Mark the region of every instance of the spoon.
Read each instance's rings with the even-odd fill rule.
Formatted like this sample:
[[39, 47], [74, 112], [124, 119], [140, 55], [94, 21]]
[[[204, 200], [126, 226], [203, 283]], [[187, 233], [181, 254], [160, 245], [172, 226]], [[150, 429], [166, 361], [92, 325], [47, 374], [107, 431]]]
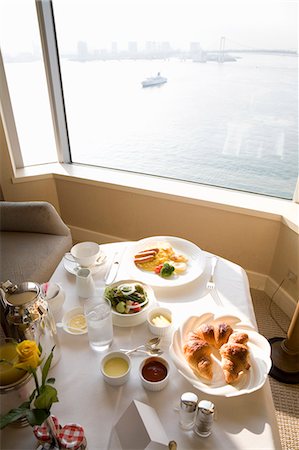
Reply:
[[157, 349], [147, 350], [148, 351], [142, 350], [138, 350], [138, 351], [149, 355], [156, 356], [161, 355], [165, 352], [159, 348], [155, 348]]
[[160, 342], [161, 338], [159, 337], [156, 337], [152, 338], [147, 342], [146, 343], [144, 346], [147, 348], [151, 348], [151, 349], [156, 347]]
[[121, 349], [121, 351], [125, 351], [127, 354], [132, 353], [139, 350], [140, 349], [144, 348], [150, 350], [151, 350], [155, 349], [160, 342], [161, 338], [159, 337], [154, 337], [149, 340], [144, 344], [140, 345], [137, 347], [133, 349], [129, 350]]
[[82, 268], [89, 268], [90, 270], [95, 267], [101, 266], [105, 260], [107, 255], [101, 254], [97, 259], [95, 263], [88, 267], [83, 267], [79, 265], [76, 261], [68, 258], [65, 259], [69, 259], [67, 260], [74, 262], [77, 264], [73, 269], [74, 272], [76, 272]]
[[[138, 352], [153, 356], [157, 356], [162, 354], [165, 352], [159, 348], [155, 348], [157, 349], [151, 349], [145, 350], [139, 349], [135, 351]], [[127, 355], [132, 353], [132, 351], [127, 351], [125, 352]]]

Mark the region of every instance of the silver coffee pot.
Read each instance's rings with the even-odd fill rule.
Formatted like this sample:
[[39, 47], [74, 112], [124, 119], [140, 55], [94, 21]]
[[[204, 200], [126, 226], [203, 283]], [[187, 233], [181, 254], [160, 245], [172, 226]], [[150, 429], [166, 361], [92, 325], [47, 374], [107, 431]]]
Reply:
[[54, 318], [49, 308], [46, 300], [42, 297], [40, 286], [33, 282], [26, 282], [16, 285], [8, 281], [0, 284], [0, 301], [1, 323], [2, 328], [6, 337], [11, 337], [19, 341], [26, 339], [35, 341], [42, 346], [43, 351], [43, 355], [48, 355], [55, 345], [54, 357], [52, 363], [52, 367], [59, 360], [60, 354], [59, 342]]

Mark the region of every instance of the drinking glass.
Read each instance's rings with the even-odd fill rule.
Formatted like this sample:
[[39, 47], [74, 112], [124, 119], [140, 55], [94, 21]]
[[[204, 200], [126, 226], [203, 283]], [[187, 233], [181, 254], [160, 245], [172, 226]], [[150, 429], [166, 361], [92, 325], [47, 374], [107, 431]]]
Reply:
[[84, 311], [86, 318], [88, 331], [89, 343], [92, 349], [99, 352], [107, 350], [111, 344], [113, 339], [113, 332], [112, 317], [111, 304], [109, 300], [104, 299], [102, 290], [96, 295], [85, 300], [84, 307]]

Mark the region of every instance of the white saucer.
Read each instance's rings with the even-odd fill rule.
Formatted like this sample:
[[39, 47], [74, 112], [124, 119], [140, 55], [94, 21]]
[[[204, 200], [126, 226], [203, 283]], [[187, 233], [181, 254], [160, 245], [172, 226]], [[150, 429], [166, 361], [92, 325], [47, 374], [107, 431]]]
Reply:
[[[78, 271], [79, 265], [75, 262], [73, 262], [68, 259], [64, 257], [63, 260], [63, 264], [65, 269], [70, 273], [74, 275], [76, 275], [77, 269]], [[91, 271], [92, 275], [100, 271], [102, 267], [102, 265], [106, 259], [106, 256], [103, 252], [98, 259], [96, 264], [89, 267], [88, 267]]]

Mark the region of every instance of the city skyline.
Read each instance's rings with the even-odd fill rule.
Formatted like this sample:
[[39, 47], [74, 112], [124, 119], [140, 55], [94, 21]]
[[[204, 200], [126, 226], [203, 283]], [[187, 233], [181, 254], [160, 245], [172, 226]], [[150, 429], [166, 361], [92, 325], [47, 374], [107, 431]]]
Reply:
[[[139, 47], [144, 42], [150, 41], [169, 42], [173, 48], [188, 49], [189, 43], [199, 41], [204, 49], [217, 48], [221, 36], [226, 36], [231, 42], [252, 48], [296, 50], [298, 33], [298, 5], [297, 1], [265, 0], [216, 0], [87, 0], [83, 1], [75, 0], [53, 0], [53, 8], [59, 45], [61, 53], [75, 53], [78, 40], [88, 42], [90, 51], [102, 48], [108, 49], [111, 42], [116, 42], [119, 50], [127, 49], [127, 42], [138, 42]], [[35, 7], [27, 0], [0, 0], [0, 18], [1, 40], [5, 52], [12, 55], [24, 52], [33, 52], [33, 48], [39, 38]], [[16, 28], [19, 32], [15, 33]]]
[[[185, 59], [192, 59], [198, 62], [206, 62], [207, 58], [216, 61], [215, 54], [227, 53], [242, 53], [287, 54], [294, 56], [298, 56], [298, 52], [294, 50], [282, 49], [268, 50], [270, 49], [230, 48], [225, 47], [225, 37], [221, 36], [219, 43], [219, 48], [213, 48], [203, 49], [199, 41], [189, 43], [189, 47], [186, 51], [180, 48], [173, 48], [170, 42], [166, 41], [161, 42], [157, 41], [148, 41], [141, 44], [136, 41], [129, 41], [126, 48], [119, 48], [117, 41], [112, 41], [107, 48], [102, 48], [90, 49], [86, 41], [78, 41], [76, 51], [70, 52], [60, 53], [60, 58], [68, 58], [72, 60], [79, 61], [104, 60], [109, 59], [167, 59], [171, 57]], [[41, 59], [42, 55], [41, 48], [35, 45], [32, 52], [21, 52], [14, 55], [4, 52], [3, 55], [6, 62], [27, 62]], [[233, 56], [229, 55], [227, 61], [231, 61], [236, 60]]]

